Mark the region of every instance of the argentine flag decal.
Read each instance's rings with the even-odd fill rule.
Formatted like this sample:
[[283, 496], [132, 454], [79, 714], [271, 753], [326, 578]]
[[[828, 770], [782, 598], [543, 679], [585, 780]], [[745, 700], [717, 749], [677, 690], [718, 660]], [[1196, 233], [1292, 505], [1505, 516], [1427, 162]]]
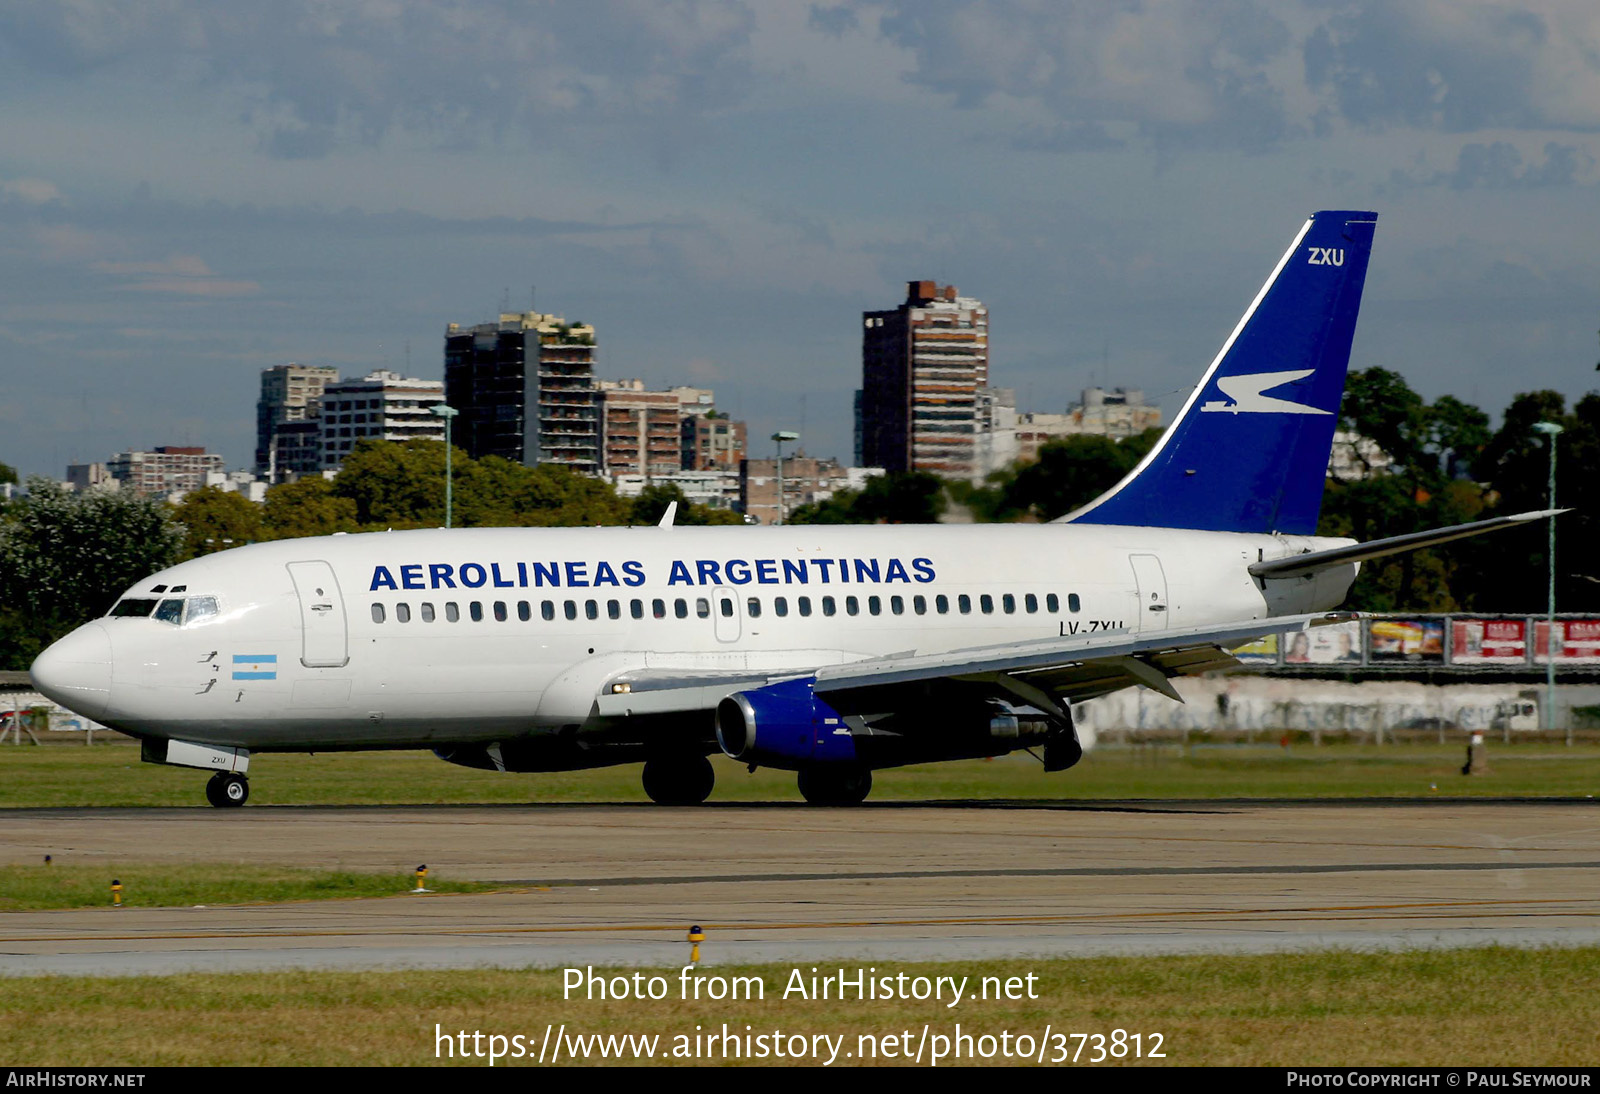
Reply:
[[277, 656], [268, 654], [234, 654], [232, 658], [233, 665], [232, 680], [275, 680]]

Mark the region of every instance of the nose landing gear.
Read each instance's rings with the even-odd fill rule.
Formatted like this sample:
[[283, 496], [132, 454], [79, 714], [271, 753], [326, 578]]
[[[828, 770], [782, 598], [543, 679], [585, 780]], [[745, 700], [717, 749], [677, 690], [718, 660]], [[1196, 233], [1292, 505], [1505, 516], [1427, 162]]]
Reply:
[[218, 772], [206, 783], [206, 798], [212, 806], [220, 808], [238, 807], [244, 805], [249, 795], [248, 781], [244, 776], [230, 772]]

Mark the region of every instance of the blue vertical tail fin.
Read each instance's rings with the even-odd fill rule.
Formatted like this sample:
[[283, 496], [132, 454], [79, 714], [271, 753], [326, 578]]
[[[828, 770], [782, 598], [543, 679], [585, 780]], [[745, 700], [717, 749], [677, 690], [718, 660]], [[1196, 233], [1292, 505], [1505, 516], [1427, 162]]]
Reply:
[[1311, 534], [1315, 531], [1376, 219], [1375, 212], [1325, 211], [1311, 215], [1165, 434], [1140, 464], [1105, 495], [1060, 519], [1064, 522], [1171, 527], [1223, 531]]

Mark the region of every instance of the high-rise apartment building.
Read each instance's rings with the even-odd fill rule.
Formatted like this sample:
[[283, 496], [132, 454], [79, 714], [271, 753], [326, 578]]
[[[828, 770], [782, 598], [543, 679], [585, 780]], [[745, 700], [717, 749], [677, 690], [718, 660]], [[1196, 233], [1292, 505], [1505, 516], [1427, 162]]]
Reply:
[[681, 469], [680, 399], [673, 391], [646, 391], [641, 380], [596, 381], [600, 400], [604, 470], [609, 475], [634, 474], [649, 476], [674, 473]]
[[105, 463], [105, 471], [118, 482], [120, 489], [146, 494], [180, 494], [206, 486], [208, 473], [221, 473], [225, 469], [221, 454], [207, 452], [203, 446], [158, 446], [149, 451], [128, 451], [113, 455]]
[[714, 413], [683, 417], [681, 428], [682, 469], [698, 471], [737, 471], [746, 455], [747, 441], [747, 430], [745, 422], [732, 420]]
[[321, 430], [316, 423], [320, 398], [325, 387], [339, 377], [335, 368], [324, 366], [311, 366], [292, 363], [264, 369], [261, 374], [261, 391], [257, 409], [256, 473], [274, 484], [295, 475], [318, 472], [322, 467]]
[[445, 338], [445, 399], [457, 412], [453, 440], [475, 458], [494, 454], [527, 465], [557, 463], [588, 474], [598, 473], [601, 467], [599, 407], [594, 382], [595, 328], [566, 322], [560, 316], [533, 312], [500, 314], [498, 321], [466, 328], [450, 323]]
[[865, 464], [891, 471], [926, 471], [952, 478], [971, 478], [975, 469], [975, 444], [979, 426], [978, 390], [988, 386], [988, 312], [979, 300], [960, 296], [955, 287], [924, 280], [908, 282], [907, 300], [894, 310], [864, 313], [860, 457]]
[[441, 381], [402, 377], [397, 373], [379, 369], [360, 379], [345, 379], [327, 384], [321, 397], [322, 469], [337, 469], [350, 454], [356, 442], [362, 439], [401, 441], [422, 438], [443, 440], [445, 422], [430, 409], [444, 400], [444, 386]]

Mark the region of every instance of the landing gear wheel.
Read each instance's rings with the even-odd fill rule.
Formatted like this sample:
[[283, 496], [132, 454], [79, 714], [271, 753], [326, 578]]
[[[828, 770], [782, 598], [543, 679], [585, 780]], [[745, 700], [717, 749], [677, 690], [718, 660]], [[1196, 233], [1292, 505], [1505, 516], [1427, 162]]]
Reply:
[[808, 803], [819, 805], [852, 805], [862, 803], [870, 792], [872, 784], [871, 770], [866, 769], [849, 769], [812, 768], [798, 772], [798, 785], [800, 792]]
[[704, 756], [660, 758], [645, 761], [642, 779], [644, 790], [653, 802], [664, 805], [696, 805], [705, 801], [713, 789], [715, 778], [714, 771], [708, 758]]
[[205, 791], [208, 802], [214, 807], [223, 808], [238, 807], [244, 805], [249, 796], [248, 780], [239, 774], [218, 772], [207, 782]]

